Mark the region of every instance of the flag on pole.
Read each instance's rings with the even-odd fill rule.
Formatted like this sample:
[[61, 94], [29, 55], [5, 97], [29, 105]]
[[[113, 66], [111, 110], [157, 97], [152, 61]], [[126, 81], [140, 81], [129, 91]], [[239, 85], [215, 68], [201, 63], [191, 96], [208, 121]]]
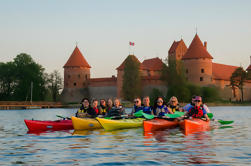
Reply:
[[131, 46], [134, 46], [136, 44], [133, 42], [129, 42], [130, 47]]

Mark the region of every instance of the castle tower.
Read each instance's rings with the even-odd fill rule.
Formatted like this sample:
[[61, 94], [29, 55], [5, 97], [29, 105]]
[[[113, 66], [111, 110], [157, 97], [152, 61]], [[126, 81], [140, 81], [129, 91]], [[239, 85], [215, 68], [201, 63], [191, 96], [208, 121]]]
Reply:
[[174, 41], [168, 52], [168, 60], [181, 60], [183, 56], [184, 56], [187, 51], [187, 47], [184, 42], [182, 38], [180, 41]]
[[84, 97], [88, 94], [83, 90], [88, 87], [88, 81], [90, 78], [90, 69], [91, 67], [86, 60], [82, 54], [77, 46], [76, 46], [73, 52], [64, 66], [63, 65], [64, 71], [64, 88], [62, 94], [62, 99], [68, 102], [73, 102], [77, 101], [78, 102]]
[[250, 64], [246, 70], [248, 75], [248, 79], [251, 79], [251, 55], [250, 58]]
[[[119, 67], [117, 67], [117, 96], [118, 98], [122, 98], [123, 97], [122, 93], [123, 81], [123, 77], [125, 64], [125, 60], [127, 59], [127, 57]], [[130, 56], [137, 62], [141, 64], [141, 63], [135, 55], [128, 55], [128, 57]], [[142, 69], [142, 65], [140, 65], [140, 72], [142, 72], [141, 69]]]
[[207, 48], [207, 42], [204, 42], [204, 46], [202, 43], [198, 35], [196, 34], [184, 56], [182, 58], [184, 65], [185, 71], [187, 78], [187, 80], [193, 83], [200, 85], [207, 85], [212, 83], [212, 61], [213, 57], [208, 53]]

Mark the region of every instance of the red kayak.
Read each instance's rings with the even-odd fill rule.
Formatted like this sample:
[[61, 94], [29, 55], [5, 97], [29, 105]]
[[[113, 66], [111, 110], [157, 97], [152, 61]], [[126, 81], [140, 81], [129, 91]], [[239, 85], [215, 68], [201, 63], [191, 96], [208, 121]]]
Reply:
[[64, 120], [48, 121], [32, 120], [27, 120], [25, 119], [24, 121], [26, 125], [30, 132], [31, 131], [37, 131], [54, 130], [66, 130], [73, 129], [72, 120]]
[[154, 118], [156, 119], [149, 120], [145, 120], [143, 124], [144, 126], [144, 131], [151, 131], [162, 130], [164, 129], [177, 127], [179, 123], [176, 120], [172, 121], [171, 121], [164, 119]]
[[191, 119], [186, 119], [182, 121], [179, 122], [180, 128], [184, 130], [184, 134], [187, 135], [191, 134], [191, 133], [207, 131], [210, 129], [210, 121], [205, 121], [201, 119], [195, 118]]

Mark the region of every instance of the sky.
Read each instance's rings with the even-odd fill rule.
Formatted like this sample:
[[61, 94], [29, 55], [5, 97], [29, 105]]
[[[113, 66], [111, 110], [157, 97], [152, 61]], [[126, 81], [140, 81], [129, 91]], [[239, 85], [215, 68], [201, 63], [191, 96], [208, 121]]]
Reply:
[[[47, 73], [57, 70], [63, 75], [63, 66], [67, 61], [77, 44], [86, 59], [91, 66], [91, 78], [104, 77], [110, 77], [117, 74], [116, 69], [128, 55], [130, 50], [141, 62], [145, 59], [157, 57], [164, 59], [168, 56], [168, 51], [174, 40], [179, 40], [182, 38], [188, 47], [196, 33], [196, 30], [202, 42], [207, 41], [207, 48], [210, 54], [214, 57], [213, 62], [244, 67], [246, 69], [250, 63], [251, 49], [251, 0], [212, 0], [208, 1], [198, 0], [176, 0], [128, 0], [124, 1], [120, 0], [23, 0], [0, 0], [0, 62], [5, 62], [12, 61], [19, 53], [28, 53], [38, 63], [42, 65]], [[129, 49], [129, 41], [135, 42], [135, 46]]]

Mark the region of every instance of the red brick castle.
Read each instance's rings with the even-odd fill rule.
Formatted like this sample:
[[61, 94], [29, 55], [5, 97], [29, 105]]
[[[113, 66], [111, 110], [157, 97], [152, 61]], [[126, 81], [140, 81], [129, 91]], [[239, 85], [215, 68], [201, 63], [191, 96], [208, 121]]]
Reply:
[[[179, 41], [174, 41], [168, 52], [168, 59], [182, 60], [184, 65], [187, 80], [195, 84], [202, 86], [215, 85], [219, 87], [221, 96], [226, 99], [239, 100], [240, 97], [238, 88], [233, 89], [229, 86], [230, 82], [230, 78], [232, 74], [238, 66], [233, 66], [211, 62], [213, 58], [207, 50], [207, 42], [202, 43], [197, 33], [188, 48], [182, 39]], [[84, 96], [88, 96], [92, 98], [102, 98], [117, 97], [122, 98], [122, 90], [124, 66], [124, 61], [117, 69], [117, 77], [114, 76], [106, 78], [91, 78], [90, 73], [90, 66], [80, 51], [77, 46], [64, 66], [64, 88], [61, 97], [62, 101], [69, 102], [79, 102]], [[161, 59], [157, 57], [155, 58], [145, 60], [141, 63], [135, 55], [127, 55], [131, 56], [140, 63], [140, 70], [142, 77], [143, 95], [149, 95], [154, 87], [164, 92], [168, 91], [160, 79], [161, 71], [163, 63]], [[244, 97], [246, 100], [251, 100], [251, 82], [246, 81], [244, 89], [245, 93]], [[251, 63], [247, 70], [247, 71], [251, 71]]]

